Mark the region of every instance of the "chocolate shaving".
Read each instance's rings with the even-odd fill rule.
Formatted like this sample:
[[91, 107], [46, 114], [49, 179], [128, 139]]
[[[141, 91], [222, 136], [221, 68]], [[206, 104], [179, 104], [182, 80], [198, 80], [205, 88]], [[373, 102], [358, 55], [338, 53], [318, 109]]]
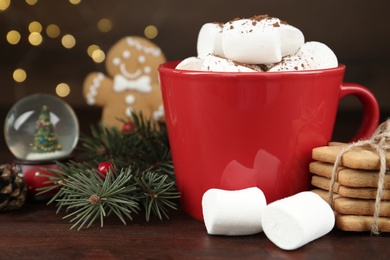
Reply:
[[242, 20], [244, 18], [242, 18], [237, 17], [229, 21], [229, 23], [233, 23], [233, 22], [238, 20]]
[[257, 20], [255, 21], [260, 21], [264, 19], [268, 18], [268, 14], [263, 14], [265, 15], [256, 15], [248, 19]]
[[215, 24], [222, 28], [223, 28], [224, 24], [225, 23], [217, 22], [213, 22], [213, 24]]
[[288, 24], [286, 21], [282, 20], [280, 20], [280, 23], [285, 25], [289, 25]]
[[269, 67], [267, 65], [263, 64], [258, 64], [257, 66], [261, 68], [262, 71], [268, 71], [269, 69]]

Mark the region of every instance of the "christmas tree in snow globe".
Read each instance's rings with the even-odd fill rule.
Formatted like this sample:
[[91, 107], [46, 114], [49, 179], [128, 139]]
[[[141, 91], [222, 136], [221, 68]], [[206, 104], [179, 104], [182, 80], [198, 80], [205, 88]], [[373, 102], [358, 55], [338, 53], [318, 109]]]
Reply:
[[[47, 94], [35, 94], [19, 100], [10, 110], [7, 115], [4, 126], [4, 133], [6, 142], [8, 147], [15, 157], [15, 164], [21, 168], [24, 180], [26, 181], [28, 197], [36, 199], [43, 199], [36, 195], [38, 189], [49, 185], [47, 175], [51, 175], [50, 169], [58, 169], [57, 162], [69, 160], [74, 149], [77, 144], [79, 135], [79, 127], [76, 115], [71, 107], [61, 99]], [[47, 192], [44, 197], [48, 197]]]
[[57, 135], [53, 126], [50, 120], [50, 112], [47, 106], [43, 105], [37, 122], [36, 123], [36, 129], [34, 137], [34, 141], [32, 145], [31, 153], [27, 155], [26, 159], [29, 160], [39, 159], [43, 158], [47, 158], [48, 154], [54, 157], [61, 157], [65, 155], [62, 149], [62, 145], [58, 141]]

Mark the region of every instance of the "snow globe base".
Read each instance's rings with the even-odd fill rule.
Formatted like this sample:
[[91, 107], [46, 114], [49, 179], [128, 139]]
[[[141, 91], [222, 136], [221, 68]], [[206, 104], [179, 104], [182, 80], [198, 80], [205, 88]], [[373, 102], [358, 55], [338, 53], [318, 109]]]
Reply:
[[58, 189], [54, 189], [48, 192], [41, 193], [40, 189], [46, 187], [52, 186], [53, 182], [50, 180], [49, 176], [54, 176], [56, 175], [50, 171], [54, 170], [58, 170], [60, 169], [57, 162], [65, 163], [72, 158], [70, 156], [59, 161], [38, 161], [18, 160], [14, 160], [14, 164], [21, 168], [21, 174], [26, 183], [27, 187], [27, 199], [35, 201], [43, 201], [51, 199], [58, 191]]

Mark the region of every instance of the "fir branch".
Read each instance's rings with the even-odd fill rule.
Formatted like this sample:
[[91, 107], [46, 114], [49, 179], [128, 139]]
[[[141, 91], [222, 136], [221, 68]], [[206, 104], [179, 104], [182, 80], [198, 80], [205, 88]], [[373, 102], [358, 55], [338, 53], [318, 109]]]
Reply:
[[128, 194], [136, 190], [135, 185], [129, 183], [132, 176], [132, 172], [131, 168], [124, 169], [116, 177], [113, 172], [109, 172], [104, 180], [100, 178], [98, 174], [85, 174], [81, 173], [68, 176], [67, 181], [63, 184], [62, 191], [62, 197], [56, 200], [59, 203], [69, 209], [76, 210], [64, 217], [65, 218], [73, 217], [70, 222], [75, 222], [71, 229], [78, 226], [78, 231], [87, 224], [88, 228], [96, 218], [100, 217], [101, 226], [103, 226], [103, 218], [112, 212], [126, 225], [123, 215], [132, 220], [130, 213], [139, 211], [138, 201], [129, 198]]
[[172, 202], [180, 197], [175, 188], [174, 183], [167, 181], [168, 175], [160, 175], [154, 172], [148, 172], [138, 177], [135, 178], [139, 188], [142, 190], [143, 195], [140, 200], [144, 207], [146, 219], [148, 222], [152, 211], [156, 215], [162, 220], [164, 215], [167, 218], [169, 218], [167, 212], [168, 212], [168, 208], [172, 209], [176, 209], [176, 204]]
[[126, 138], [123, 138], [123, 133], [119, 132], [116, 128], [107, 128], [100, 124], [96, 126], [91, 126], [91, 136], [81, 136], [79, 141], [83, 142], [80, 151], [85, 152], [80, 156], [88, 159], [89, 158], [93, 158], [99, 161], [104, 161], [123, 156], [127, 152], [129, 145]]
[[174, 181], [174, 175], [172, 159], [165, 125], [157, 125], [154, 122], [145, 120], [142, 115], [138, 116], [133, 114], [135, 130], [128, 133], [121, 132], [115, 128], [106, 128], [99, 124], [98, 127], [91, 127], [92, 135], [80, 137], [81, 145], [80, 149], [82, 153], [82, 158], [89, 160], [93, 159], [97, 161], [110, 161], [118, 167], [126, 167], [130, 165], [142, 171], [157, 171], [170, 176], [170, 180]]
[[[166, 129], [164, 125], [158, 125], [134, 114], [135, 131], [125, 133], [113, 128], [106, 128], [100, 124], [95, 127], [91, 127], [91, 137], [84, 136], [80, 139], [84, 162], [71, 161], [65, 164], [58, 163], [59, 170], [47, 170], [54, 175], [47, 175], [51, 186], [42, 188], [40, 194], [55, 189], [59, 190], [48, 203], [56, 202], [58, 207], [57, 214], [61, 208], [65, 208], [68, 213], [64, 218], [73, 223], [71, 229], [78, 226], [78, 230], [84, 227], [90, 227], [95, 220], [100, 219], [100, 225], [103, 226], [104, 218], [112, 214], [116, 215], [125, 225], [127, 219], [132, 219], [131, 213], [137, 213], [143, 208], [146, 220], [149, 221], [152, 213], [161, 219], [168, 218], [168, 211], [176, 208], [176, 203], [179, 196], [175, 183], [174, 171]], [[109, 171], [105, 177], [97, 170], [98, 163], [106, 161], [111, 162], [115, 167]]]
[[[68, 182], [70, 177], [78, 173], [83, 173], [83, 175], [87, 175], [91, 174], [91, 169], [97, 168], [93, 163], [87, 162], [78, 163], [74, 161], [70, 161], [66, 163], [67, 164], [63, 163], [57, 162], [58, 169], [46, 169], [44, 170], [51, 173], [51, 175], [47, 174], [40, 174], [49, 180], [45, 182], [46, 186], [37, 189], [38, 193], [36, 194], [39, 195], [55, 190], [58, 190], [54, 196], [49, 200], [47, 204], [52, 204], [50, 203], [58, 202], [58, 200], [64, 196], [65, 189], [63, 189], [64, 185]], [[57, 209], [57, 214], [62, 209], [63, 203], [57, 203], [58, 208]], [[92, 173], [96, 175], [96, 171]]]

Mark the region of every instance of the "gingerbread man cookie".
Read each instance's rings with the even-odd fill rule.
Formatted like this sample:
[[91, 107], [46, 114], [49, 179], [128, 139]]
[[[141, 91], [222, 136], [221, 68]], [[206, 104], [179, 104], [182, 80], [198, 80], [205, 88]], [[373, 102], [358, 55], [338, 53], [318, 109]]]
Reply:
[[102, 116], [102, 123], [106, 126], [122, 129], [123, 124], [120, 119], [128, 121], [131, 117], [132, 112], [139, 113], [140, 111], [145, 118], [152, 118], [157, 121], [164, 121], [164, 115], [161, 92], [158, 80], [158, 74], [157, 69], [160, 64], [166, 61], [164, 54], [158, 46], [145, 38], [137, 36], [130, 36], [121, 39], [108, 50], [105, 64], [108, 76], [98, 72], [91, 72], [85, 79], [83, 85], [83, 94], [88, 104], [103, 107]]

